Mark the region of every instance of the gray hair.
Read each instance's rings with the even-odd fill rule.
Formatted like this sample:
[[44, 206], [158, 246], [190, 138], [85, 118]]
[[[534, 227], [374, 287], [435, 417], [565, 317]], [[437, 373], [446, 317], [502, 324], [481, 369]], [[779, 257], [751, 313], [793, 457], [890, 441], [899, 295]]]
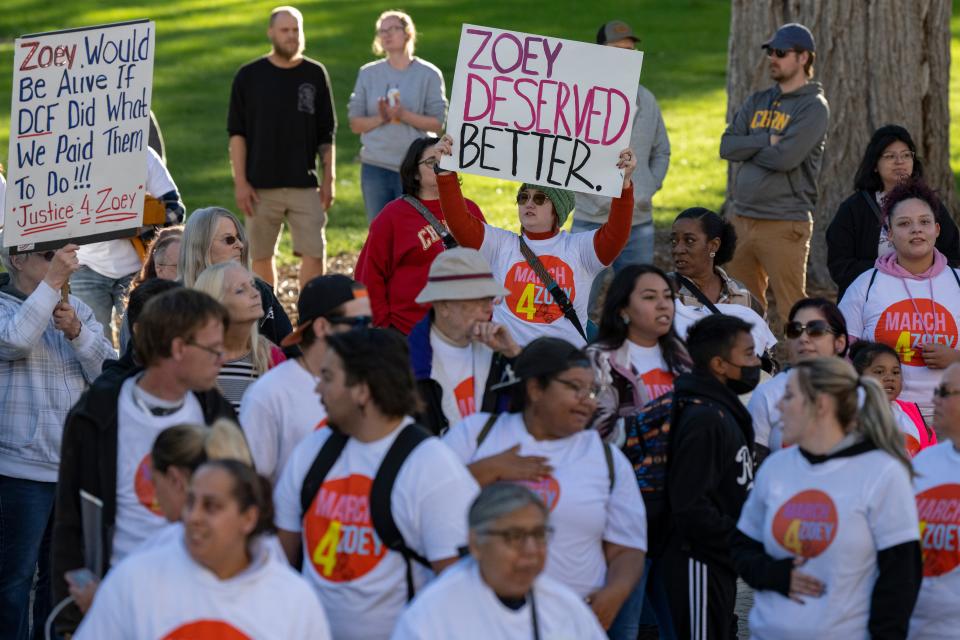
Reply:
[[533, 505], [537, 507], [543, 515], [545, 520], [549, 518], [549, 512], [543, 502], [534, 492], [522, 485], [503, 482], [498, 482], [487, 486], [480, 493], [471, 505], [468, 515], [468, 524], [470, 531], [480, 533], [488, 529], [493, 522], [526, 506]]
[[200, 273], [210, 265], [209, 252], [217, 224], [221, 218], [229, 218], [234, 222], [239, 240], [243, 245], [240, 264], [249, 269], [248, 246], [247, 239], [243, 225], [237, 217], [227, 209], [219, 207], [206, 207], [195, 211], [188, 217], [184, 228], [178, 264], [178, 276], [185, 286], [192, 287]]
[[6, 272], [11, 273], [15, 270], [12, 264], [10, 251], [8, 247], [3, 246], [3, 229], [0, 227], [0, 262]]

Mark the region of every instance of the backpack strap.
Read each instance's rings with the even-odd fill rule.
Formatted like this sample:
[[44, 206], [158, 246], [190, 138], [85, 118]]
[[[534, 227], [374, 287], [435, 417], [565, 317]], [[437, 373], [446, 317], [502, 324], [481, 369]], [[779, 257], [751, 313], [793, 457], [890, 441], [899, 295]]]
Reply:
[[560, 308], [564, 315], [574, 326], [584, 340], [588, 341], [586, 334], [571, 302], [565, 293], [550, 275], [542, 263], [529, 247], [521, 235], [519, 239], [520, 251], [528, 264], [548, 290], [556, 303]]
[[349, 438], [338, 430], [329, 427], [330, 435], [324, 443], [305, 476], [301, 490], [301, 519], [306, 514], [324, 481], [327, 475], [341, 454]]
[[607, 442], [603, 442], [605, 462], [607, 469], [609, 481], [609, 490], [611, 493], [615, 485], [615, 474], [614, 463], [611, 445]]
[[374, 529], [381, 541], [387, 548], [400, 553], [404, 559], [406, 566], [407, 602], [412, 600], [415, 592], [411, 560], [415, 561], [428, 568], [432, 567], [428, 560], [411, 549], [406, 545], [391, 512], [391, 495], [398, 474], [403, 464], [416, 447], [432, 436], [425, 428], [414, 422], [405, 427], [397, 437], [386, 454], [377, 471], [371, 488], [370, 501], [371, 521]]
[[958, 276], [957, 271], [957, 270], [948, 264], [947, 268], [950, 270], [954, 277], [957, 283], [958, 287], [959, 289], [960, 287], [960, 276]]
[[679, 284], [690, 291], [698, 301], [709, 309], [714, 314], [722, 314], [716, 306], [693, 282], [678, 273], [675, 273], [675, 277]]
[[[873, 285], [877, 275], [878, 269], [874, 268], [870, 279], [868, 285], [864, 298], [864, 302], [866, 302], [869, 296], [870, 291]], [[958, 277], [954, 271], [954, 278]], [[960, 280], [958, 280], [958, 286], [960, 286]]]
[[499, 413], [491, 413], [481, 430], [478, 434], [476, 440], [476, 444], [478, 449], [486, 439], [495, 423], [499, 417]]
[[450, 249], [460, 246], [447, 227], [440, 222], [433, 214], [419, 199], [407, 194], [401, 197], [404, 201], [416, 209], [421, 216], [425, 219], [439, 236], [443, 242], [445, 249]]
[[886, 226], [883, 215], [875, 198], [865, 190], [861, 190], [858, 192], [867, 203], [877, 219], [881, 227]]

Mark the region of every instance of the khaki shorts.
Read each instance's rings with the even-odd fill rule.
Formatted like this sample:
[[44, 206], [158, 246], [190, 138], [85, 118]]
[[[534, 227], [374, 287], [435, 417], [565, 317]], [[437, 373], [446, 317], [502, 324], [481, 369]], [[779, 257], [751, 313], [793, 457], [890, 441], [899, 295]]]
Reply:
[[285, 218], [290, 229], [294, 254], [299, 257], [325, 258], [325, 235], [326, 215], [322, 208], [318, 190], [314, 188], [275, 188], [273, 189], [256, 189], [260, 202], [254, 205], [254, 215], [246, 217], [246, 227], [249, 244], [249, 252], [252, 260], [262, 260], [270, 258], [275, 254], [279, 239], [281, 226]]

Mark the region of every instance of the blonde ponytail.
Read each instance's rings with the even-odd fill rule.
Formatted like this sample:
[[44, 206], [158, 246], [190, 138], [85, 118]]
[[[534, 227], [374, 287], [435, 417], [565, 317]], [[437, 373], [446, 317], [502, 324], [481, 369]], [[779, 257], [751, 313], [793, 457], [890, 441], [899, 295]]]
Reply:
[[216, 420], [206, 434], [205, 443], [205, 451], [208, 460], [225, 459], [234, 459], [242, 462], [253, 467], [252, 457], [248, 445], [242, 432], [238, 425], [230, 419], [221, 418]]
[[905, 449], [903, 436], [897, 427], [886, 394], [876, 380], [866, 377], [860, 377], [850, 363], [837, 357], [822, 357], [799, 363], [794, 367], [797, 372], [798, 385], [809, 401], [813, 402], [818, 394], [828, 394], [835, 399], [837, 419], [846, 433], [854, 431], [860, 433], [877, 447], [892, 456], [904, 465], [910, 475], [914, 476], [913, 468]]
[[253, 467], [252, 457], [242, 431], [232, 420], [220, 418], [210, 427], [194, 424], [180, 424], [165, 429], [157, 436], [151, 451], [151, 457], [154, 468], [162, 472], [173, 466], [187, 470], [192, 474], [198, 467], [209, 460], [224, 459], [234, 459]]

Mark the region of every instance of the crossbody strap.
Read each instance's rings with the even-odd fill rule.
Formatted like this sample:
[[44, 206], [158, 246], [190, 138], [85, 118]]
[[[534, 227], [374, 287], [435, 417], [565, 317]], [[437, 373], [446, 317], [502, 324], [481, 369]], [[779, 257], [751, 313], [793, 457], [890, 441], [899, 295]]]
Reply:
[[696, 297], [699, 302], [705, 306], [714, 314], [722, 314], [716, 306], [693, 282], [678, 273], [675, 273], [676, 278], [680, 285], [687, 289]]
[[418, 199], [409, 195], [403, 195], [402, 199], [415, 208], [422, 217], [427, 221], [442, 240], [446, 249], [456, 248], [459, 244], [449, 231], [449, 229], [437, 219], [429, 209]]
[[556, 303], [560, 308], [564, 315], [574, 326], [584, 340], [588, 341], [586, 334], [571, 302], [565, 293], [550, 275], [539, 259], [528, 246], [521, 235], [519, 239], [521, 253], [526, 261], [550, 293]]
[[882, 212], [874, 197], [865, 190], [860, 190], [859, 193], [868, 204], [875, 215], [881, 227], [885, 227], [885, 223]]

